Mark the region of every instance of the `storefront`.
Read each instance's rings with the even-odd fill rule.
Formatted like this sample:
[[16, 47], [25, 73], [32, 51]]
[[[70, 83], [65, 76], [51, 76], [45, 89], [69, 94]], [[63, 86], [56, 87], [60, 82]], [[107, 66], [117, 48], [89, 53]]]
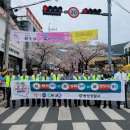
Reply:
[[[9, 50], [9, 65], [8, 63], [9, 67], [10, 67], [14, 68], [16, 73], [19, 73], [22, 68], [22, 64], [24, 57], [24, 52], [18, 48], [17, 48], [11, 44], [10, 43]], [[0, 41], [0, 68], [3, 68], [3, 62], [4, 48], [4, 43], [1, 43]]]

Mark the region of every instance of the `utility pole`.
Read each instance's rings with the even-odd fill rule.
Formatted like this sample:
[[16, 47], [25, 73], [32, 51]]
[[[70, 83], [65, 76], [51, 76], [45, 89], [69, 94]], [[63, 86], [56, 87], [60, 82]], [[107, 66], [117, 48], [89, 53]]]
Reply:
[[109, 65], [111, 68], [112, 60], [111, 47], [111, 0], [107, 0], [108, 2], [108, 59]]
[[11, 4], [11, 0], [5, 0], [6, 6], [7, 6], [6, 13], [6, 21], [5, 34], [5, 38], [4, 43], [5, 47], [4, 48], [4, 52], [3, 65], [8, 69], [9, 55], [9, 33], [10, 35], [9, 31], [10, 32], [9, 28], [10, 16], [10, 12], [9, 12]]

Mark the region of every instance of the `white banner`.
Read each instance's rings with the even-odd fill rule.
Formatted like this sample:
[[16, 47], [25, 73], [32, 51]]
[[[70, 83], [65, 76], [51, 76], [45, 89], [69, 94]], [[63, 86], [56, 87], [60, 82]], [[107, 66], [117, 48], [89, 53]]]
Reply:
[[31, 98], [40, 99], [46, 98], [49, 99], [69, 99], [94, 100], [100, 100], [123, 101], [125, 100], [125, 96], [124, 87], [123, 83], [119, 81], [49, 81], [45, 82], [39, 81], [12, 81], [11, 86], [11, 90], [12, 98], [13, 100], [22, 99], [33, 99]]

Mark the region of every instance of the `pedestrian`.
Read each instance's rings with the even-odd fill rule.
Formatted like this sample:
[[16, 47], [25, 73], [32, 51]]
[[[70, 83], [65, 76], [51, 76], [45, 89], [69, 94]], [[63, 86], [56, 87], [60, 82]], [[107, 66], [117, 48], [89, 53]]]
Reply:
[[[105, 69], [104, 72], [104, 76], [103, 74], [104, 80], [113, 80], [113, 76], [112, 78], [111, 73], [109, 69]], [[112, 108], [112, 106], [111, 101], [108, 101], [108, 105], [111, 110]], [[105, 99], [103, 108], [106, 108], [107, 106], [107, 101]]]
[[[88, 70], [84, 70], [84, 74], [81, 78], [81, 80], [85, 80], [86, 81], [91, 80], [91, 78], [90, 74]], [[83, 100], [83, 104], [85, 107], [90, 106], [90, 100]], [[86, 104], [86, 102], [87, 102], [87, 103]]]
[[[31, 76], [31, 80], [35, 81], [39, 81], [38, 69], [39, 68], [35, 67], [31, 70], [33, 70], [33, 75]], [[32, 99], [32, 107], [34, 107], [36, 103], [36, 100], [34, 99]], [[37, 99], [37, 105], [40, 106], [41, 100], [39, 99]]]
[[[79, 75], [78, 70], [75, 70], [73, 74], [73, 80], [81, 80], [81, 77]], [[81, 101], [76, 99], [74, 99], [74, 103], [76, 107], [79, 106], [81, 106]]]
[[[64, 74], [62, 79], [65, 80], [73, 80], [73, 78], [71, 74], [70, 73], [70, 69], [69, 68], [65, 68], [65, 74]], [[67, 107], [67, 102], [70, 108], [71, 107], [72, 107], [71, 103], [71, 99], [66, 100], [68, 99], [64, 99], [64, 106]]]
[[[40, 78], [41, 81], [45, 82], [50, 80], [50, 77], [48, 75], [48, 71], [47, 70], [43, 70]], [[46, 107], [44, 106], [48, 107], [49, 105], [49, 99], [42, 99], [42, 107]]]
[[[29, 76], [27, 74], [27, 70], [28, 69], [24, 68], [20, 71], [22, 71], [22, 76], [20, 76], [20, 81], [28, 81], [29, 80]], [[21, 99], [20, 102], [20, 107], [23, 107], [24, 105], [24, 99]], [[29, 99], [26, 99], [26, 106], [29, 106]]]
[[[116, 74], [115, 72], [114, 79], [114, 80], [118, 80], [123, 82], [124, 84], [123, 88], [124, 86], [125, 88], [125, 102], [124, 107], [128, 109], [129, 109], [127, 101], [127, 93], [128, 81], [128, 77], [127, 76], [122, 70], [123, 65], [118, 65], [117, 69], [118, 67], [118, 70]], [[121, 109], [120, 108], [121, 101], [117, 101], [117, 109]]]
[[[95, 68], [92, 75], [92, 80], [101, 80], [101, 76], [98, 74], [98, 70], [99, 69]], [[99, 101], [95, 100], [95, 102], [94, 106], [96, 106], [100, 108], [101, 103], [100, 99]]]
[[[61, 80], [61, 76], [59, 70], [59, 68], [55, 68], [54, 71], [55, 72], [51, 75], [50, 80], [56, 81], [60, 81]], [[53, 99], [53, 107], [55, 107], [57, 102], [58, 102], [58, 105], [60, 108], [61, 104], [61, 99], [55, 100], [57, 99]]]
[[[9, 75], [6, 76], [6, 86], [7, 100], [7, 104], [5, 108], [6, 108], [10, 107], [10, 103], [11, 93], [11, 82], [12, 80], [16, 80], [17, 79], [15, 75], [14, 74], [14, 69], [13, 68], [9, 68], [8, 71]], [[12, 100], [12, 108], [14, 109], [16, 105], [16, 101], [14, 100]]]

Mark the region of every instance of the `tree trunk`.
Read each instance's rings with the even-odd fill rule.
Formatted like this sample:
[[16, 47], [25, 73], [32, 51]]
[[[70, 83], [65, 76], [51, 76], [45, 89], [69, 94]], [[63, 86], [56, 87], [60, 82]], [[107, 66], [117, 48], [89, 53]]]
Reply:
[[85, 64], [85, 70], [89, 69], [88, 68], [88, 61], [86, 61]]

